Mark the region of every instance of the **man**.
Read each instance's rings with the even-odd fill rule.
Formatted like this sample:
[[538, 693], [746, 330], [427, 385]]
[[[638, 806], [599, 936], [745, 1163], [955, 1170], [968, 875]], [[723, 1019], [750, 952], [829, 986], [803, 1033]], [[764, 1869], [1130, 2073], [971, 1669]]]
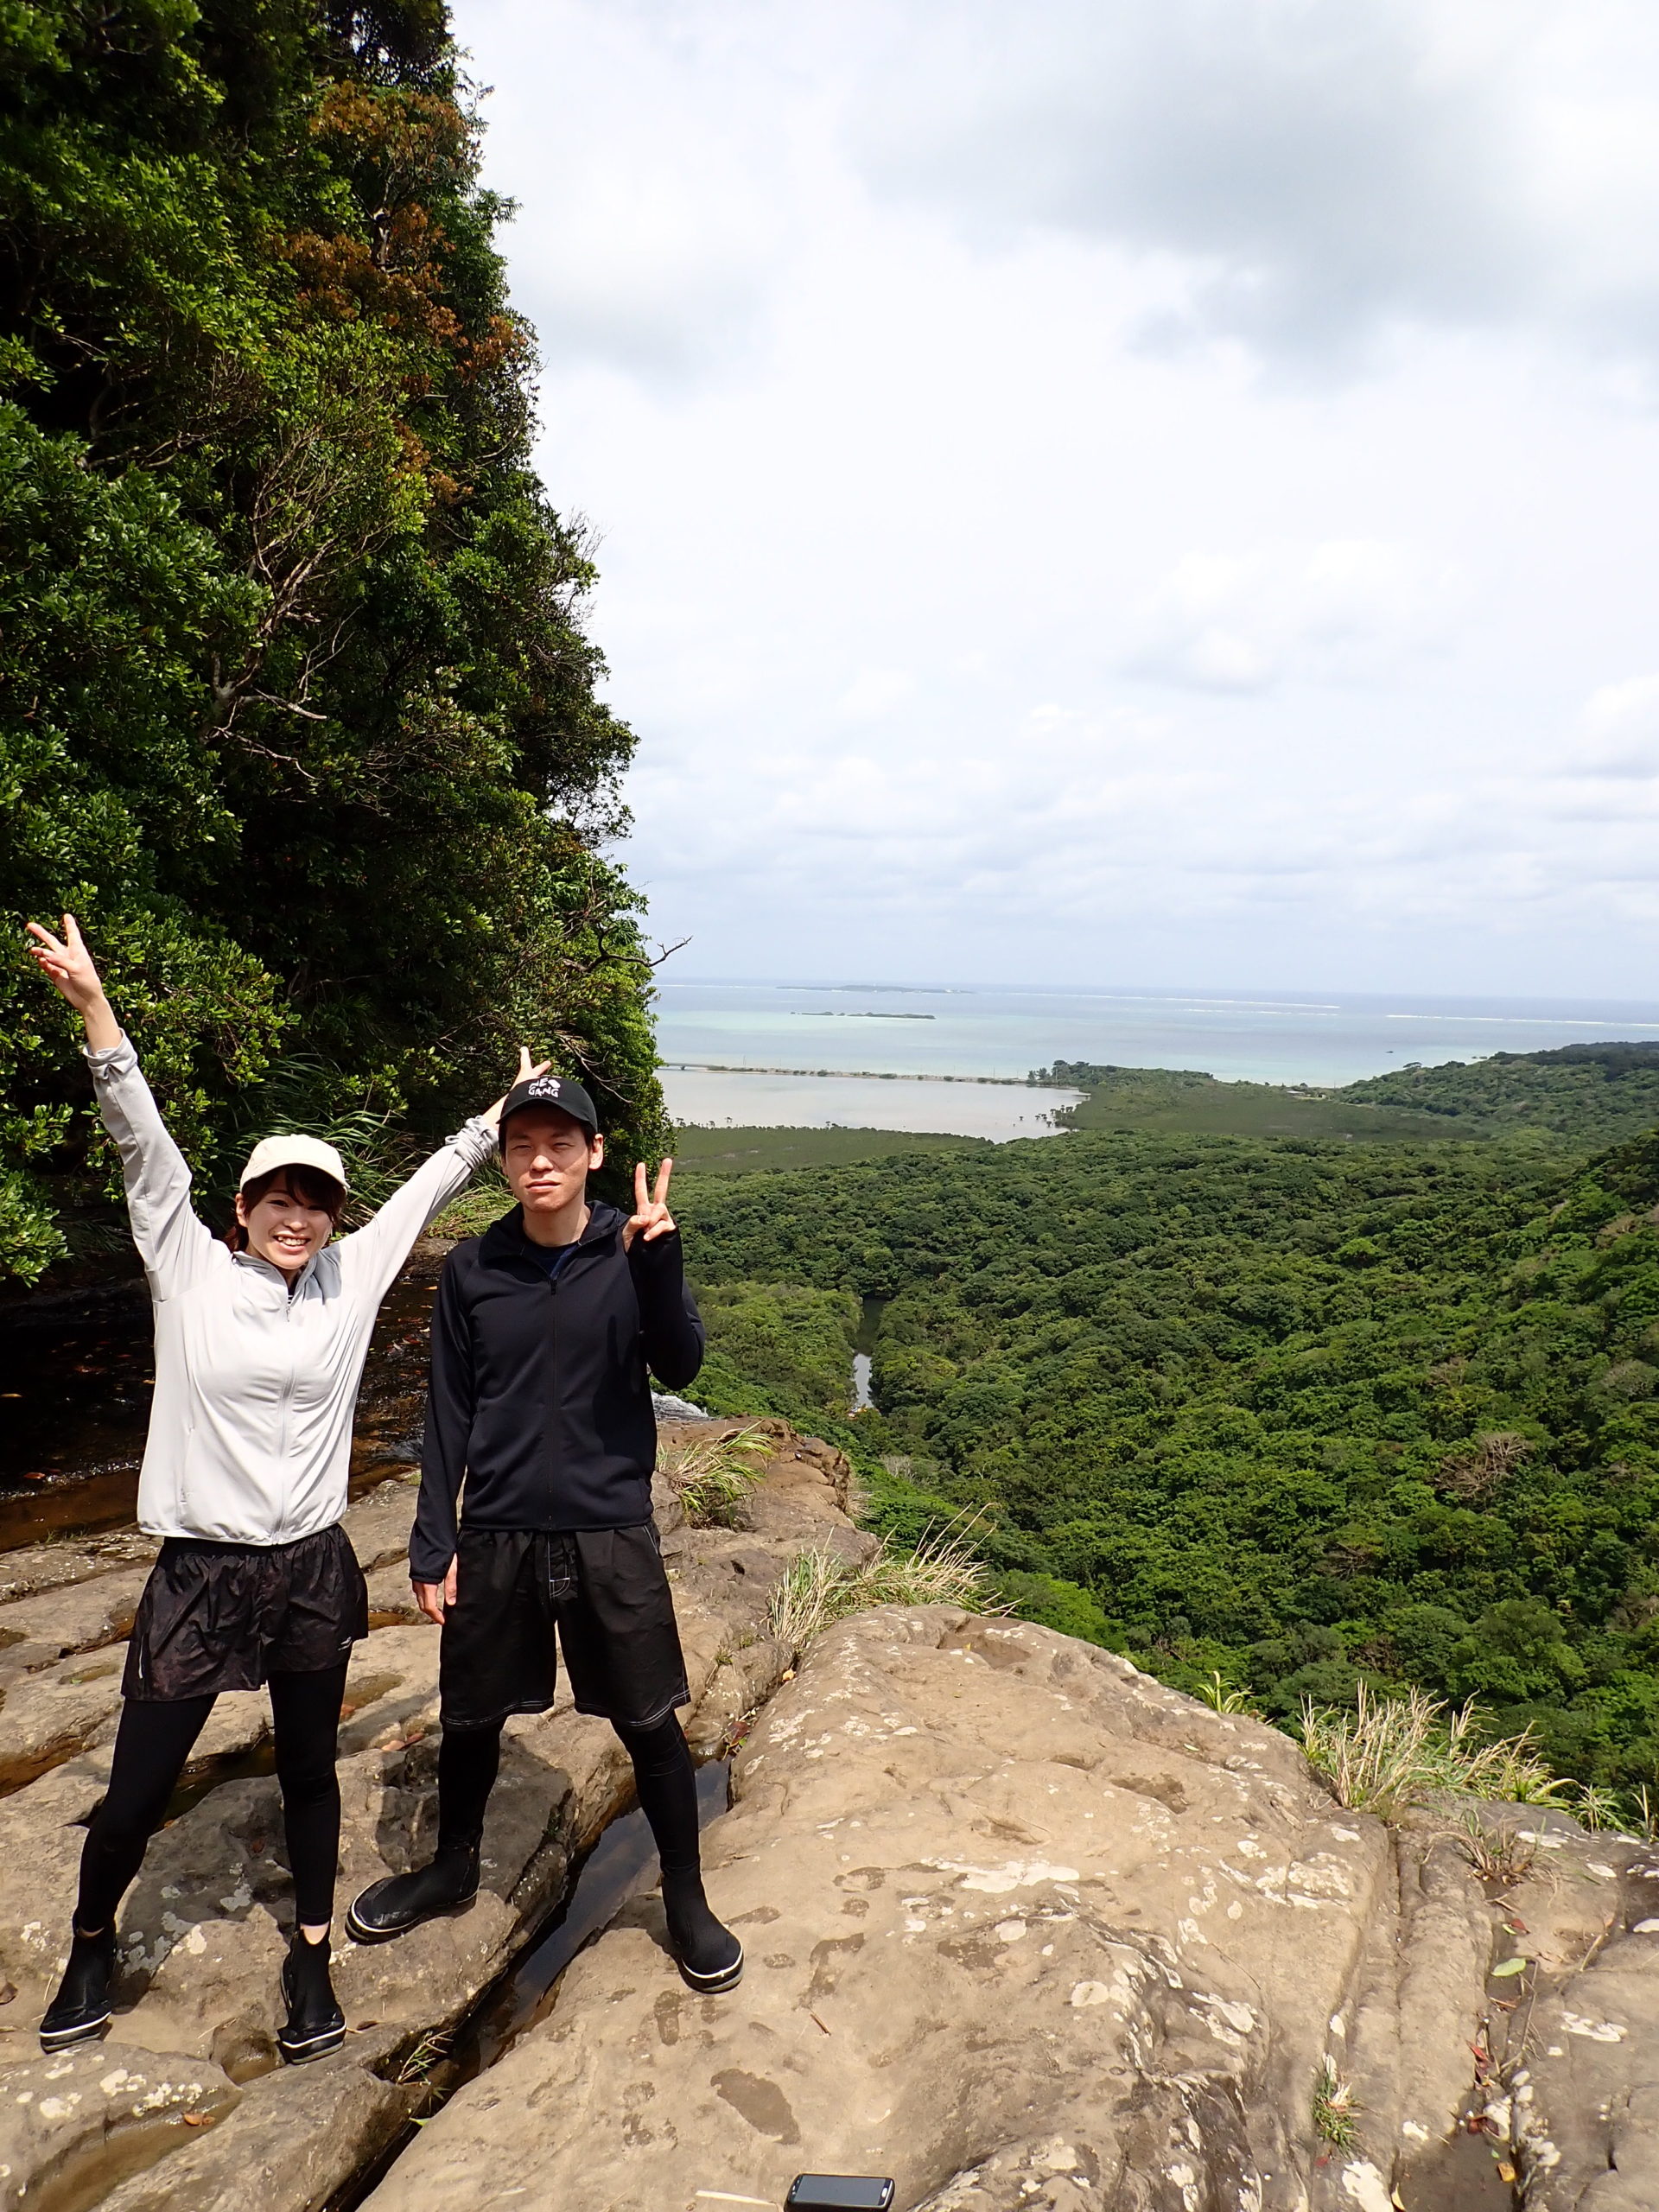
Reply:
[[684, 1285], [681, 1240], [665, 1203], [672, 1162], [664, 1160], [652, 1192], [638, 1165], [633, 1216], [587, 1197], [588, 1177], [605, 1158], [594, 1105], [579, 1083], [544, 1075], [515, 1086], [501, 1109], [499, 1144], [518, 1207], [480, 1237], [461, 1243], [445, 1262], [436, 1298], [421, 1490], [409, 1555], [416, 1602], [442, 1628], [438, 1836], [428, 1866], [372, 1885], [351, 1906], [347, 1930], [359, 1942], [389, 1939], [476, 1896], [484, 1815], [508, 1715], [546, 1711], [554, 1700], [556, 1624], [578, 1709], [609, 1719], [632, 1758], [639, 1797], [658, 1847], [669, 1940], [684, 1981], [703, 1993], [733, 1988], [742, 1974], [742, 1946], [708, 1908], [700, 1875], [695, 1770], [675, 1710], [689, 1700], [682, 1650], [650, 1504], [657, 1436], [646, 1369], [672, 1389], [690, 1385], [702, 1363], [703, 1326]]

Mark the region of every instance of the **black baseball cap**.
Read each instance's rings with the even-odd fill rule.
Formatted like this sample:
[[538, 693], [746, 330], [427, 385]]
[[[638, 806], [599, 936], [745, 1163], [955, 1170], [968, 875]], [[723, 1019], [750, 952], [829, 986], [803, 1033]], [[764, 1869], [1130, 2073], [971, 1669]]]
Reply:
[[499, 1117], [498, 1141], [504, 1147], [508, 1119], [518, 1111], [533, 1106], [545, 1106], [561, 1111], [585, 1128], [592, 1138], [600, 1133], [596, 1111], [588, 1091], [575, 1080], [545, 1073], [512, 1087], [505, 1100]]

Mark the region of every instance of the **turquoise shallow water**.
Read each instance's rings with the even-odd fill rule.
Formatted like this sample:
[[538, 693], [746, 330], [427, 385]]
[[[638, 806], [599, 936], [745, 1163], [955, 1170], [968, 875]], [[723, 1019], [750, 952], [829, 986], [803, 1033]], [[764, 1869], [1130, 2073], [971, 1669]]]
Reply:
[[1106, 991], [909, 987], [671, 979], [662, 983], [657, 1014], [670, 1108], [682, 1121], [814, 1127], [830, 1122], [1001, 1136], [1040, 1135], [1057, 1097], [945, 1083], [870, 1082], [870, 1075], [1020, 1077], [1058, 1058], [1201, 1070], [1224, 1078], [1338, 1084], [1418, 1060], [1427, 1064], [1580, 1041], [1659, 1039], [1659, 1001], [1439, 999], [1429, 995], [1309, 995], [1271, 991]]

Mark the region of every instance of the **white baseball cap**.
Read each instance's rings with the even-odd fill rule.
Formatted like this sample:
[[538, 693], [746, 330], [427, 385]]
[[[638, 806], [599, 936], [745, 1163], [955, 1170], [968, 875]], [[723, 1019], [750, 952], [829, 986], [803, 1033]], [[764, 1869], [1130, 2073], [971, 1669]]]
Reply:
[[252, 1179], [284, 1166], [301, 1165], [320, 1171], [335, 1180], [344, 1192], [350, 1190], [345, 1166], [339, 1151], [325, 1141], [302, 1135], [272, 1136], [258, 1142], [250, 1155], [240, 1179], [240, 1187], [245, 1188]]

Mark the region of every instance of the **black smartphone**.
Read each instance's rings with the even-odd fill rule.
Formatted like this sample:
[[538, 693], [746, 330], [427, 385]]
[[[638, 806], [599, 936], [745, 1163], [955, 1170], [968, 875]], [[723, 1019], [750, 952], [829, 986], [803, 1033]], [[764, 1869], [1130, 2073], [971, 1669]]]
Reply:
[[803, 2174], [795, 2177], [785, 2202], [791, 2212], [889, 2212], [893, 2199], [894, 2180], [868, 2177]]

